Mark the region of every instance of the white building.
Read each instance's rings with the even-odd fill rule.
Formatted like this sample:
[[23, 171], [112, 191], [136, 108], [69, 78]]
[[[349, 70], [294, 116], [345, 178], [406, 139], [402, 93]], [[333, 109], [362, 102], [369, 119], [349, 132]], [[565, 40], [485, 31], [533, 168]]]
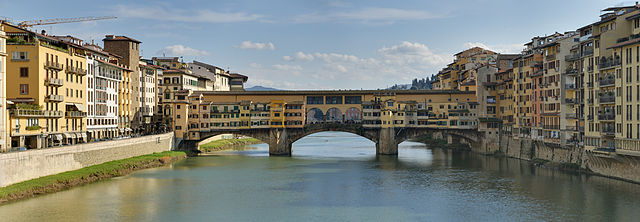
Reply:
[[218, 67], [197, 61], [193, 61], [192, 63], [188, 63], [188, 69], [192, 71], [194, 74], [210, 79], [213, 83], [213, 91], [230, 91], [231, 87], [230, 86], [230, 74], [225, 72], [223, 69]]
[[118, 91], [119, 87], [122, 82], [124, 67], [117, 65], [117, 58], [110, 59], [110, 54], [104, 51], [100, 47], [93, 45], [87, 45], [87, 61], [88, 67], [87, 72], [87, 104], [88, 108], [87, 125], [87, 130], [89, 134], [90, 140], [116, 137], [125, 133], [118, 130], [118, 118], [119, 114], [118, 105]]
[[11, 144], [7, 144], [11, 141], [7, 139], [8, 135], [7, 128], [7, 116], [6, 89], [6, 55], [6, 40], [7, 38], [4, 31], [4, 27], [0, 24], [0, 152], [7, 152]]
[[157, 85], [158, 73], [161, 72], [161, 68], [147, 63], [143, 61], [140, 61], [139, 66], [140, 77], [139, 82], [139, 97], [133, 102], [137, 102], [139, 105], [139, 116], [140, 120], [145, 124], [144, 130], [148, 132], [153, 129], [153, 125], [151, 125], [153, 119], [154, 113], [157, 103], [156, 92], [157, 94]]

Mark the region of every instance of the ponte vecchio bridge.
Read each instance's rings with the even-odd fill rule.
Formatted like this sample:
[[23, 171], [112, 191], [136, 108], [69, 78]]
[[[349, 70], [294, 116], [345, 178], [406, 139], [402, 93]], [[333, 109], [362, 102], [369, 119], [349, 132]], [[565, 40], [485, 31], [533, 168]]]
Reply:
[[354, 133], [375, 142], [377, 155], [395, 155], [398, 151], [398, 144], [410, 138], [436, 132], [448, 136], [449, 140], [456, 136], [462, 142], [477, 143], [480, 138], [477, 131], [478, 123], [475, 111], [477, 107], [475, 92], [471, 91], [406, 90], [333, 90], [329, 91], [239, 91], [223, 92], [201, 91], [176, 91], [172, 100], [163, 101], [163, 111], [173, 128], [181, 149], [197, 149], [198, 142], [216, 135], [229, 133], [253, 137], [269, 144], [269, 154], [274, 155], [291, 155], [293, 143], [304, 136], [323, 131], [340, 131]]

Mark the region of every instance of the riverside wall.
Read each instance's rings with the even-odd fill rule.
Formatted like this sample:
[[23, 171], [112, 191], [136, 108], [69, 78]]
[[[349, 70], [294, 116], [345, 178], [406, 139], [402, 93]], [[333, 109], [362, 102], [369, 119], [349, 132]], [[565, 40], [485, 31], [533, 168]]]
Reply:
[[[584, 170], [599, 175], [632, 182], [636, 183], [640, 183], [640, 157], [619, 154], [609, 155], [603, 155], [586, 151], [584, 148], [576, 146], [560, 146], [524, 138], [517, 138], [495, 130], [479, 133], [479, 140], [474, 143], [466, 142], [461, 142], [469, 146], [471, 151], [487, 155], [503, 155], [508, 157], [531, 161], [542, 162], [564, 168], [569, 168], [579, 170]], [[432, 138], [446, 141], [450, 144], [460, 141], [439, 133], [433, 133]]]
[[133, 138], [91, 143], [80, 144], [61, 147], [0, 154], [0, 187], [2, 187], [28, 180], [78, 169], [110, 161], [118, 160], [152, 153], [168, 151], [174, 147], [174, 133], [162, 134]]

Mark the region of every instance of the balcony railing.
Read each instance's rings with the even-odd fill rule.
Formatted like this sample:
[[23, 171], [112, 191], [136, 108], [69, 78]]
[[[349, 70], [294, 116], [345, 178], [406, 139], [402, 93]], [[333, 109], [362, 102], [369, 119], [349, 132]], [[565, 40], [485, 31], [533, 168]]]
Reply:
[[565, 103], [570, 104], [579, 104], [579, 100], [574, 98], [565, 98]]
[[565, 89], [573, 90], [578, 88], [577, 87], [576, 84], [565, 84]]
[[78, 118], [82, 118], [87, 116], [87, 113], [86, 112], [74, 111], [66, 111], [65, 116], [68, 117]]
[[579, 70], [578, 69], [574, 69], [568, 68], [570, 69], [566, 69], [565, 72], [567, 75], [574, 75], [578, 74]]
[[571, 61], [576, 60], [580, 58], [580, 54], [579, 53], [575, 53], [570, 55], [565, 56], [565, 61]]
[[605, 135], [615, 135], [615, 129], [612, 127], [605, 127], [604, 129], [603, 127], [601, 133]]
[[80, 75], [86, 75], [86, 70], [80, 67], [67, 66], [66, 72], [67, 71], [69, 73], [74, 73]]
[[545, 125], [544, 124], [543, 129], [560, 129], [560, 126], [558, 125]]
[[585, 49], [582, 53], [583, 58], [585, 56], [589, 56], [593, 55], [594, 51], [593, 49]]
[[62, 79], [54, 78], [47, 78], [45, 82], [49, 85], [52, 86], [63, 86], [63, 82], [64, 83]]
[[44, 64], [45, 68], [48, 68], [57, 70], [61, 70], [63, 69], [62, 64], [61, 64], [57, 62], [51, 61], [46, 61]]
[[58, 118], [63, 116], [63, 112], [61, 111], [40, 110], [36, 110], [16, 109], [11, 109], [10, 112], [11, 116], [20, 117], [47, 117]]
[[607, 58], [603, 57], [600, 61], [599, 66], [599, 70], [611, 68], [621, 65], [621, 61], [620, 57], [614, 57], [616, 58], [611, 57]]
[[62, 102], [64, 99], [65, 98], [61, 95], [48, 95], [47, 98], [49, 101], [58, 102]]
[[609, 86], [615, 85], [615, 78], [612, 76], [604, 76], [599, 82], [600, 87]]
[[610, 103], [615, 103], [615, 95], [611, 93], [611, 94], [602, 95], [599, 99], [599, 103], [603, 104]]
[[599, 120], [611, 121], [615, 120], [615, 115], [611, 113], [609, 114], [602, 114], [598, 115]]
[[556, 56], [555, 54], [550, 54], [552, 55], [547, 55], [546, 58], [547, 61], [551, 61], [555, 60]]

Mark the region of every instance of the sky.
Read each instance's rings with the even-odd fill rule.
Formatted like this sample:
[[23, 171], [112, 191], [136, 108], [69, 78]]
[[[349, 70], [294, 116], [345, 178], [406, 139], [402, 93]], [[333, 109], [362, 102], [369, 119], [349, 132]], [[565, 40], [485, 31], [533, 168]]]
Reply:
[[631, 5], [633, 1], [579, 0], [477, 0], [407, 1], [369, 0], [353, 1], [331, 0], [298, 1], [286, 0], [257, 0], [207, 1], [186, 0], [174, 1], [136, 1], [132, 0], [90, 1], [52, 1], [46, 0], [16, 1], [0, 0], [0, 18], [5, 17], [16, 23], [27, 20], [95, 16], [117, 16], [118, 19], [38, 26], [31, 29], [57, 35], [70, 35], [101, 45], [105, 34], [125, 35], [142, 41], [142, 57], [147, 58], [162, 56], [182, 56], [185, 62], [196, 60], [249, 76], [248, 87], [257, 85], [282, 89], [381, 89], [397, 84], [410, 83], [412, 79], [429, 77], [452, 61], [455, 53], [474, 46], [479, 46], [502, 53], [518, 53], [532, 37], [573, 30], [596, 21], [602, 9], [612, 6]]

